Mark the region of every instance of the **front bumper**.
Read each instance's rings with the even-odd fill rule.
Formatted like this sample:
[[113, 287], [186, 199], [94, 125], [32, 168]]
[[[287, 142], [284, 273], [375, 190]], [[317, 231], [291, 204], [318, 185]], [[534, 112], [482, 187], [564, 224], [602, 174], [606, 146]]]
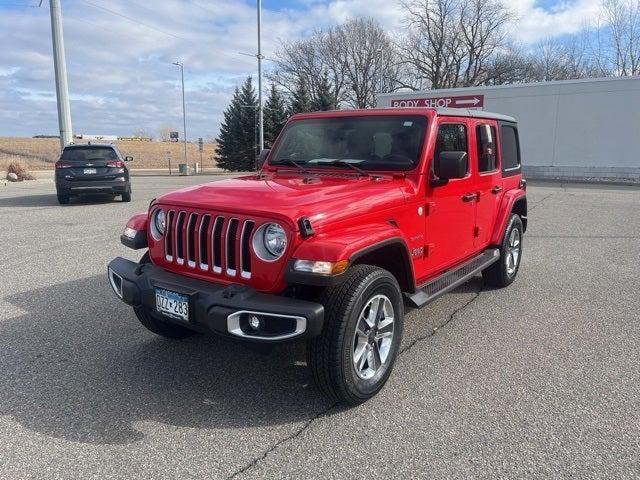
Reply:
[[[198, 280], [168, 272], [152, 264], [141, 264], [119, 257], [109, 263], [108, 274], [111, 287], [119, 298], [133, 307], [143, 307], [166, 321], [198, 331], [230, 336], [249, 341], [266, 342], [277, 342], [313, 338], [321, 333], [324, 320], [324, 308], [321, 304], [292, 298], [260, 293], [250, 287], [236, 284], [226, 285]], [[189, 297], [189, 321], [162, 315], [156, 312], [156, 288], [172, 291]], [[252, 330], [242, 316], [250, 314], [258, 316], [262, 321], [260, 330]]]

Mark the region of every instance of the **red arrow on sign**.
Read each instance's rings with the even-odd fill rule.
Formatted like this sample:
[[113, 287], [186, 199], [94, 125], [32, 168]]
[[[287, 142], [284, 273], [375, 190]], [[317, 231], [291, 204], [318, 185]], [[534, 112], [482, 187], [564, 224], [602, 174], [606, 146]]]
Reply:
[[415, 108], [416, 107], [439, 108], [474, 108], [478, 109], [484, 107], [484, 95], [465, 95], [461, 96], [451, 96], [439, 97], [421, 98], [393, 99], [391, 102], [391, 106], [396, 108], [401, 107]]

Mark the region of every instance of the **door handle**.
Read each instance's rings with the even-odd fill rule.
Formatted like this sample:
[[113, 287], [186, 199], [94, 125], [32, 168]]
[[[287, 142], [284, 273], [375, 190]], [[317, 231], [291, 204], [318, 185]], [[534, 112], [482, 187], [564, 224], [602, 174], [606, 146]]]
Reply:
[[478, 195], [476, 194], [478, 193], [468, 193], [462, 196], [462, 201], [465, 202], [470, 202], [476, 199]]
[[491, 193], [496, 194], [497, 194], [502, 191], [502, 187], [500, 186], [495, 186], [491, 189]]

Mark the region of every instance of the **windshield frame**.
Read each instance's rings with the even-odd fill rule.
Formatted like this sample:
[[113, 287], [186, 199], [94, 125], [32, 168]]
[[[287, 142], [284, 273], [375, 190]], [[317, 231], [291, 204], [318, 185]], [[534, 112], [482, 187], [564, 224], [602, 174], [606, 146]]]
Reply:
[[347, 173], [357, 173], [347, 167], [343, 161], [345, 160], [368, 173], [373, 172], [391, 173], [398, 172], [405, 174], [418, 171], [422, 166], [429, 137], [429, 129], [433, 118], [426, 112], [417, 112], [411, 108], [411, 111], [401, 112], [390, 112], [374, 111], [370, 112], [354, 111], [343, 111], [336, 115], [329, 115], [320, 113], [300, 114], [298, 118], [294, 117], [287, 123], [269, 152], [268, 159], [264, 166], [271, 170], [278, 170], [282, 168], [289, 170], [297, 169], [288, 161], [275, 161], [290, 129], [303, 122], [310, 122], [323, 121], [327, 122], [336, 121], [336, 122], [358, 120], [390, 119], [401, 118], [413, 121], [419, 121], [424, 123], [416, 149], [415, 159], [410, 166], [396, 165], [367, 165], [366, 160], [347, 158], [313, 158], [309, 160], [293, 159], [300, 166], [308, 170], [337, 170]]

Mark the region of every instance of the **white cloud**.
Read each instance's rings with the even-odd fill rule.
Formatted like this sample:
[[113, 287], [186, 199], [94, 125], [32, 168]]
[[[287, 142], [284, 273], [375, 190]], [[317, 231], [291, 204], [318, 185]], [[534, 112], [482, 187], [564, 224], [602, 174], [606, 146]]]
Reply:
[[[256, 74], [255, 60], [237, 52], [254, 53], [256, 48], [256, 12], [252, 2], [225, 0], [167, 0], [152, 3], [141, 0], [68, 0], [63, 3], [64, 24], [74, 131], [78, 133], [129, 134], [139, 127], [155, 132], [161, 123], [181, 125], [181, 103], [178, 69], [170, 63], [179, 59], [185, 63], [188, 128], [190, 138], [216, 136], [221, 118], [235, 86], [247, 76]], [[0, 51], [0, 135], [27, 135], [58, 132], [47, 1], [42, 8], [0, 9], [0, 35], [3, 47]], [[351, 17], [371, 16], [390, 29], [398, 29], [402, 14], [396, 0], [292, 0], [286, 8], [270, 10], [266, 1], [263, 19], [263, 43], [265, 55], [272, 56], [280, 39], [298, 38], [316, 28], [341, 22]], [[516, 0], [509, 3], [521, 19], [513, 35], [523, 42], [534, 42], [545, 37], [574, 32], [594, 14], [598, 0], [576, 0], [549, 10], [538, 7], [535, 0]], [[143, 23], [133, 22], [121, 16], [129, 17]]]

